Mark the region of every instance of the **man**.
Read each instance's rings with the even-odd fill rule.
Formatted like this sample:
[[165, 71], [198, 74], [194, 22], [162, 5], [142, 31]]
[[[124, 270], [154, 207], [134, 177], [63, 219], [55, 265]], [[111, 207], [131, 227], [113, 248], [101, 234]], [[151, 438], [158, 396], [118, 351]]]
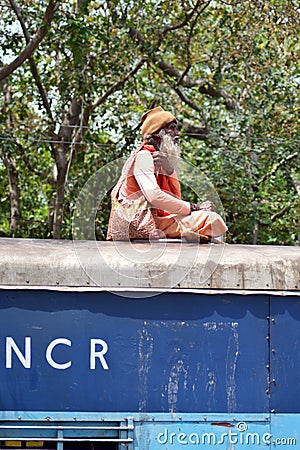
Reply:
[[213, 203], [209, 200], [197, 205], [181, 199], [180, 185], [176, 171], [178, 158], [180, 157], [179, 136], [180, 136], [175, 117], [159, 106], [146, 112], [142, 117], [142, 128], [143, 142], [139, 148], [133, 153], [125, 164], [120, 178], [112, 193], [112, 208], [109, 223], [107, 239], [112, 240], [144, 238], [144, 239], [165, 237], [170, 238], [180, 238], [184, 237], [188, 240], [197, 240], [205, 242], [209, 242], [211, 238], [221, 236], [228, 230], [222, 218], [215, 212]]

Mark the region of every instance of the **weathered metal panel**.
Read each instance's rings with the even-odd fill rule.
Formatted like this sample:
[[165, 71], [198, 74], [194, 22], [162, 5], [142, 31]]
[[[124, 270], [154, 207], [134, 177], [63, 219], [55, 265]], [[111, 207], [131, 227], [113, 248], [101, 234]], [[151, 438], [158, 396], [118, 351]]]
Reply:
[[158, 242], [154, 243], [142, 242], [129, 243], [125, 242], [64, 241], [25, 239], [14, 239], [0, 238], [0, 285], [49, 286], [96, 286], [110, 288], [135, 288], [142, 289], [157, 288], [168, 289], [175, 288], [198, 289], [267, 290], [279, 290], [300, 291], [300, 247], [233, 245], [202, 245], [187, 243]]
[[0, 290], [0, 375], [1, 379], [0, 392], [1, 410], [22, 411], [91, 411], [120, 412], [125, 411], [140, 412], [207, 413], [265, 412], [269, 411], [269, 400], [266, 393], [268, 378], [268, 345], [266, 337], [268, 330], [268, 296], [243, 297], [232, 295], [218, 295], [212, 296], [168, 293], [149, 298], [136, 299], [104, 292], [91, 292], [79, 293], [29, 290], [24, 291]]
[[260, 414], [239, 414], [235, 417], [227, 414], [207, 414], [204, 418], [197, 414], [154, 414], [143, 415], [135, 413], [131, 414], [127, 413], [106, 413], [104, 418], [96, 413], [78, 413], [75, 418], [72, 413], [54, 413], [46, 417], [41, 413], [30, 413], [30, 418], [23, 413], [22, 417], [13, 416], [13, 414], [7, 412], [1, 415], [6, 418], [4, 423], [0, 422], [0, 438], [11, 441], [19, 439], [23, 442], [37, 440], [41, 440], [45, 442], [44, 448], [56, 442], [67, 444], [71, 441], [72, 448], [78, 448], [77, 443], [84, 441], [92, 441], [95, 448], [101, 442], [107, 448], [116, 449], [108, 444], [123, 442], [128, 449], [142, 450], [157, 449], [181, 449], [182, 446], [208, 448], [215, 446], [222, 449], [260, 448], [270, 445], [272, 437], [270, 433], [270, 420], [268, 415]]
[[58, 413], [40, 412], [13, 412], [1, 411], [0, 416], [0, 438], [27, 441], [34, 438], [50, 442], [57, 441], [58, 429], [60, 434], [61, 442], [71, 440], [74, 448], [75, 441], [88, 440], [106, 443], [118, 442], [131, 443], [134, 450], [157, 450], [170, 449], [179, 450], [183, 447], [190, 448], [211, 448], [230, 449], [241, 450], [247, 448], [254, 449], [283, 447], [289, 449], [297, 449], [300, 441], [300, 419], [299, 414], [215, 414], [209, 413], [205, 415], [184, 413], [180, 414], [157, 413], [151, 414], [127, 413], [78, 413], [62, 412]]
[[300, 413], [300, 301], [299, 297], [286, 297], [284, 298], [273, 296], [270, 301], [270, 337], [271, 359], [270, 385], [271, 401], [271, 410], [276, 413]]
[[263, 421], [265, 420], [248, 422], [242, 421], [235, 422], [223, 420], [224, 421], [212, 421], [209, 416], [207, 422], [194, 422], [190, 423], [183, 418], [183, 422], [170, 423], [166, 421], [162, 423], [150, 422], [149, 421], [136, 425], [135, 429], [136, 443], [136, 448], [143, 450], [149, 449], [154, 450], [160, 450], [171, 449], [178, 450], [186, 448], [210, 448], [231, 449], [240, 450], [245, 448], [258, 449], [266, 447], [271, 444], [270, 423]]
[[299, 414], [276, 414], [271, 414], [270, 428], [272, 447], [275, 449], [282, 448], [291, 450], [293, 449], [295, 450], [299, 448], [300, 442], [300, 418]]

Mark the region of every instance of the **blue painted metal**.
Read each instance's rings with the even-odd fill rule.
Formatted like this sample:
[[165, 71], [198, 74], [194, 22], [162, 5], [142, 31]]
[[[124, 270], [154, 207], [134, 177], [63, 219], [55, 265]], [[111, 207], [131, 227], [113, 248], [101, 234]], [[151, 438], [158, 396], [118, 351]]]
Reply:
[[270, 389], [271, 399], [270, 408], [273, 412], [280, 413], [300, 413], [300, 301], [299, 297], [293, 296], [285, 298], [275, 296], [271, 298], [270, 307], [270, 315], [271, 319], [270, 328], [270, 346], [271, 350], [270, 379]]
[[211, 421], [208, 416], [208, 422], [188, 422], [184, 420], [183, 423], [170, 423], [166, 422], [162, 423], [152, 423], [148, 421], [144, 423], [137, 424], [135, 428], [135, 434], [138, 445], [138, 448], [155, 450], [170, 449], [199, 448], [212, 448], [210, 447], [240, 449], [244, 448], [257, 449], [266, 446], [270, 444], [270, 423], [262, 421], [244, 422], [243, 421], [235, 422], [226, 421], [218, 422]]
[[[15, 440], [23, 442], [40, 439], [56, 446], [60, 450], [69, 442], [92, 441], [106, 449], [126, 448], [130, 450], [179, 450], [183, 447], [234, 449], [273, 447], [296, 448], [300, 441], [300, 351], [300, 301], [299, 296], [253, 295], [224, 294], [210, 295], [191, 293], [166, 293], [148, 298], [130, 298], [106, 292], [63, 292], [39, 290], [7, 290], [0, 290], [0, 442]], [[27, 354], [24, 346], [27, 339]], [[95, 354], [91, 356], [93, 345]]]
[[[259, 414], [238, 414], [238, 418], [228, 414], [209, 414], [201, 417], [197, 414], [188, 414], [184, 413], [180, 416], [175, 414], [142, 414], [135, 413], [131, 416], [127, 413], [126, 418], [118, 413], [105, 413], [105, 421], [99, 420], [99, 415], [95, 413], [79, 414], [81, 420], [75, 420], [70, 413], [55, 413], [45, 421], [45, 416], [41, 413], [35, 412], [35, 421], [23, 420], [11, 421], [16, 416], [12, 413], [6, 413], [6, 419], [11, 419], [3, 425], [0, 421], [0, 436], [4, 439], [27, 441], [35, 434], [35, 438], [47, 442], [55, 442], [64, 443], [72, 441], [72, 443], [90, 440], [96, 443], [111, 443], [120, 444], [120, 440], [127, 445], [140, 450], [173, 448], [178, 450], [185, 446], [200, 446], [206, 448], [217, 446], [221, 448], [230, 448], [241, 449], [245, 447], [250, 448], [260, 448], [270, 443], [270, 424], [269, 415]], [[120, 430], [117, 435], [118, 425]]]
[[272, 442], [272, 446], [275, 448], [298, 449], [300, 444], [300, 418], [299, 414], [272, 414], [271, 418], [270, 427], [270, 432], [272, 436], [271, 440]]
[[[268, 378], [268, 343], [266, 338], [268, 331], [268, 296], [243, 297], [236, 295], [218, 295], [214, 296], [166, 293], [155, 297], [134, 299], [117, 296], [104, 292], [68, 293], [51, 291], [7, 291], [0, 291], [0, 339], [2, 343], [0, 350], [0, 397], [3, 410], [40, 411], [173, 412], [264, 413], [269, 410], [269, 400], [266, 393]], [[92, 339], [102, 340], [94, 346], [94, 351], [102, 353], [107, 343], [107, 351], [100, 358], [94, 357], [95, 369], [90, 366]], [[10, 357], [4, 344], [7, 337], [13, 338], [11, 353], [11, 368], [6, 367]], [[25, 352], [25, 336], [31, 353], [31, 359]]]

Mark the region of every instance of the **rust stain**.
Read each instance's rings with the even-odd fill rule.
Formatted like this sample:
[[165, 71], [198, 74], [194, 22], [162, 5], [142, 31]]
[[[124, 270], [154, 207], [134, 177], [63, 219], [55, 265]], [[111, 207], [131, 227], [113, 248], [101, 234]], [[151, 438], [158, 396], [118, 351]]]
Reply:
[[233, 428], [234, 426], [234, 425], [228, 422], [212, 422], [211, 425], [214, 426], [222, 426], [230, 428]]

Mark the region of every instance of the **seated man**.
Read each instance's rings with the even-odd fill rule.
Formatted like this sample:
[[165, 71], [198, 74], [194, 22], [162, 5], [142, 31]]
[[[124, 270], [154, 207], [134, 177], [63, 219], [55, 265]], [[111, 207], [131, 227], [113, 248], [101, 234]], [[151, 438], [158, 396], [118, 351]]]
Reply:
[[108, 229], [107, 240], [154, 239], [163, 237], [172, 238], [179, 238], [184, 237], [189, 241], [201, 236], [203, 242], [208, 242], [210, 238], [221, 236], [228, 230], [222, 218], [215, 212], [213, 203], [209, 200], [199, 204], [194, 204], [181, 199], [180, 185], [176, 170], [177, 162], [180, 156], [179, 141], [179, 133], [175, 117], [160, 107], [156, 107], [142, 115], [142, 127], [143, 143], [131, 155], [125, 164], [120, 178], [111, 195], [112, 201], [112, 207]]

